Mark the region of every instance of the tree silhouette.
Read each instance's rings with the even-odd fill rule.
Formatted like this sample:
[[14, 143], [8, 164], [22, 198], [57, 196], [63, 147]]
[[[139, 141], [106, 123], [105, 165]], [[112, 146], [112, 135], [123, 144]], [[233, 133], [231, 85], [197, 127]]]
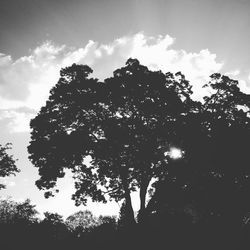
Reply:
[[55, 225], [58, 224], [63, 224], [64, 222], [63, 217], [60, 215], [56, 213], [45, 212], [44, 214], [45, 218], [44, 217], [43, 223], [47, 223]]
[[239, 224], [243, 221], [244, 217], [250, 209], [249, 194], [250, 181], [249, 180], [249, 162], [248, 151], [250, 144], [250, 118], [249, 113], [250, 103], [250, 99], [249, 95], [242, 93], [238, 86], [238, 82], [220, 74], [212, 74], [209, 83], [203, 87], [211, 89], [211, 96], [204, 96], [204, 102], [200, 105], [198, 113], [189, 114], [185, 124], [177, 134], [177, 139], [183, 141], [182, 146], [186, 156], [178, 161], [172, 161], [167, 177], [164, 178], [155, 185], [156, 190], [150, 202], [149, 206], [152, 211], [160, 213], [164, 208], [169, 211], [173, 210], [177, 211], [181, 209], [184, 211], [188, 206], [192, 206], [192, 215], [196, 221], [198, 219], [211, 223], [214, 219], [218, 224], [218, 220], [225, 225], [233, 224], [232, 228], [239, 228]]
[[1, 245], [6, 249], [16, 249], [18, 245], [19, 247], [24, 245], [27, 247], [33, 245], [34, 242], [33, 239], [36, 235], [36, 226], [38, 222], [38, 218], [36, 216], [38, 213], [35, 208], [35, 206], [31, 204], [30, 200], [28, 199], [22, 202], [17, 202], [9, 198], [0, 200], [0, 223]]
[[[129, 59], [124, 67], [115, 70], [113, 76], [101, 82], [88, 76], [93, 71], [88, 66], [74, 65], [61, 70], [61, 76], [55, 87], [51, 90], [49, 99], [45, 105], [31, 122], [32, 134], [29, 150], [31, 162], [39, 169], [40, 179], [35, 183], [39, 188], [49, 190], [45, 193], [46, 197], [54, 194], [57, 178], [63, 178], [65, 169], [70, 169], [74, 175], [76, 191], [73, 195], [77, 205], [85, 204], [89, 196], [94, 201], [106, 202], [108, 198], [118, 200], [124, 199], [123, 216], [128, 224], [135, 223], [134, 213], [131, 202], [131, 191], [139, 190], [140, 202], [139, 221], [143, 221], [148, 213], [162, 208], [163, 204], [168, 204], [168, 209], [191, 211], [197, 219], [202, 213], [204, 218], [223, 215], [227, 220], [239, 217], [243, 218], [250, 208], [248, 200], [249, 174], [248, 148], [250, 140], [249, 113], [250, 103], [249, 96], [241, 92], [236, 81], [217, 73], [212, 75], [210, 80], [203, 88], [209, 88], [211, 94], [205, 96], [202, 103], [191, 100], [191, 85], [180, 72], [174, 74], [151, 71], [134, 59]], [[151, 182], [156, 191], [146, 209], [146, 196]], [[177, 160], [170, 155], [173, 147], [181, 148], [184, 156]], [[86, 156], [91, 156], [90, 165], [85, 162]]]
[[216, 176], [221, 185], [217, 187], [217, 191], [213, 191], [213, 197], [217, 198], [211, 203], [219, 205], [220, 209], [219, 214], [224, 214], [228, 220], [232, 220], [238, 216], [242, 220], [244, 214], [250, 209], [248, 197], [249, 179], [248, 179], [250, 172], [249, 166], [248, 149], [250, 145], [250, 118], [249, 114], [250, 102], [250, 96], [241, 92], [238, 86], [238, 82], [220, 74], [213, 74], [208, 85], [215, 92], [209, 97], [204, 97], [205, 102], [203, 106], [202, 114], [204, 114], [206, 124], [209, 130], [208, 134], [210, 138], [209, 156], [207, 162], [211, 167], [209, 172]]
[[[0, 143], [0, 177], [6, 177], [12, 175], [14, 175], [20, 171], [17, 167], [15, 163], [16, 161], [13, 157], [13, 156], [8, 154], [7, 150], [11, 149], [12, 148], [12, 144], [10, 143], [6, 143], [8, 144], [2, 145]], [[5, 188], [5, 186], [4, 184], [0, 184], [0, 189]]]
[[62, 216], [56, 213], [45, 212], [44, 214], [45, 218], [40, 222], [40, 229], [41, 233], [46, 239], [54, 241], [62, 241], [68, 238], [69, 234], [69, 231], [64, 221]]
[[[49, 99], [45, 105], [31, 122], [32, 134], [29, 148], [30, 158], [33, 164], [39, 168], [40, 179], [35, 184], [41, 189], [49, 189], [45, 196], [52, 196], [57, 178], [64, 177], [64, 169], [69, 168], [74, 173], [76, 192], [73, 196], [77, 205], [86, 203], [88, 195], [95, 201], [101, 201], [106, 202], [107, 198], [119, 200], [126, 198], [126, 216], [130, 224], [135, 222], [130, 195], [132, 191], [139, 190], [141, 204], [139, 217], [143, 218], [146, 204], [145, 199], [150, 181], [167, 174], [167, 162], [164, 154], [175, 142], [176, 128], [181, 127], [187, 113], [197, 112], [198, 105], [189, 97], [192, 93], [190, 84], [180, 72], [174, 75], [170, 73], [164, 74], [160, 71], [151, 71], [146, 67], [142, 65], [135, 59], [129, 59], [124, 67], [115, 71], [113, 77], [101, 82], [88, 76], [93, 71], [87, 66], [73, 64], [72, 66], [61, 70], [61, 76], [55, 87], [51, 90]], [[91, 164], [84, 164], [84, 157], [91, 155]]]

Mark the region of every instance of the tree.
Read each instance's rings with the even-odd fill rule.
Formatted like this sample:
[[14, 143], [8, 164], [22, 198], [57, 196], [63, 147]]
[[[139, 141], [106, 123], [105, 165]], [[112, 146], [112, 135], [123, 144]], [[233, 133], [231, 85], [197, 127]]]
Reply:
[[45, 218], [41, 221], [40, 226], [42, 230], [41, 234], [44, 236], [46, 236], [47, 239], [58, 240], [64, 240], [69, 236], [69, 232], [65, 223], [62, 216], [57, 213], [55, 213], [45, 212], [44, 214]]
[[46, 213], [44, 213], [45, 219], [44, 217], [43, 223], [46, 223], [54, 225], [59, 224], [63, 224], [64, 222], [63, 217], [57, 213], [44, 212]]
[[220, 204], [218, 214], [224, 214], [228, 220], [238, 219], [242, 219], [244, 215], [250, 208], [250, 203], [248, 198], [250, 182], [248, 178], [250, 173], [248, 153], [248, 149], [250, 145], [250, 95], [241, 92], [238, 85], [238, 81], [233, 80], [228, 77], [217, 73], [211, 76], [211, 80], [206, 87], [210, 87], [214, 93], [210, 96], [204, 98], [204, 103], [202, 112], [204, 115], [206, 123], [208, 127], [208, 134], [210, 138], [210, 144], [209, 153], [210, 151], [209, 163], [212, 167], [211, 172], [220, 177], [220, 192], [214, 190], [214, 196], [212, 196], [217, 198], [212, 202]]
[[204, 101], [200, 107], [198, 113], [189, 115], [185, 124], [177, 134], [177, 138], [185, 143], [182, 144], [185, 153], [185, 157], [178, 161], [172, 162], [172, 166], [169, 170], [167, 178], [159, 181], [155, 186], [156, 190], [149, 206], [152, 211], [159, 211], [166, 207], [171, 210], [185, 209], [187, 205], [194, 205], [194, 215], [211, 222], [211, 216], [221, 220], [225, 223], [239, 224], [250, 209], [249, 194], [250, 181], [249, 179], [250, 173], [248, 151], [250, 144], [250, 118], [249, 114], [250, 106], [250, 96], [241, 92], [238, 86], [238, 82], [218, 73], [211, 75], [211, 81], [203, 87], [210, 88], [212, 95], [204, 97]]
[[[13, 156], [8, 154], [7, 151], [8, 150], [12, 148], [12, 144], [10, 143], [6, 143], [8, 144], [2, 145], [0, 143], [0, 177], [8, 177], [6, 176], [14, 175], [20, 171], [17, 167], [15, 163], [16, 161], [13, 157]], [[5, 186], [4, 184], [0, 184], [0, 189], [5, 188]]]
[[11, 199], [5, 199], [0, 201], [0, 223], [3, 224], [11, 224], [24, 223], [28, 224], [36, 222], [37, 220], [36, 216], [38, 212], [35, 208], [35, 205], [31, 205], [29, 198], [22, 202], [17, 202]]
[[[58, 177], [63, 178], [65, 168], [71, 169], [74, 174], [76, 191], [73, 197], [77, 205], [86, 203], [88, 195], [94, 201], [107, 201], [107, 197], [118, 200], [125, 199], [126, 213], [129, 223], [135, 222], [130, 193], [136, 190], [140, 192], [141, 205], [139, 214], [143, 217], [146, 205], [145, 200], [149, 183], [153, 180], [167, 173], [167, 162], [164, 154], [175, 142], [176, 128], [180, 127], [188, 113], [197, 112], [198, 105], [189, 97], [192, 93], [190, 84], [180, 72], [174, 75], [170, 73], [165, 74], [160, 71], [151, 71], [146, 67], [142, 65], [135, 59], [129, 59], [124, 67], [115, 71], [113, 77], [106, 79], [103, 83], [88, 76], [93, 71], [87, 66], [73, 64], [71, 67], [67, 67], [60, 72], [61, 77], [55, 87], [51, 90], [49, 99], [45, 105], [31, 122], [32, 131], [30, 144], [28, 148], [31, 161], [39, 170], [40, 178], [35, 184], [41, 189], [49, 189], [45, 196], [52, 195]], [[84, 164], [84, 158], [89, 155], [92, 159], [90, 165]]]
[[79, 237], [84, 233], [92, 231], [93, 229], [99, 225], [98, 219], [95, 217], [94, 216], [91, 211], [87, 210], [83, 211], [81, 211], [77, 212], [72, 215], [69, 216], [66, 220], [66, 224], [70, 229], [72, 231]]
[[116, 228], [117, 224], [117, 220], [116, 216], [106, 216], [100, 215], [98, 218], [98, 224], [101, 225], [108, 225], [114, 228]]

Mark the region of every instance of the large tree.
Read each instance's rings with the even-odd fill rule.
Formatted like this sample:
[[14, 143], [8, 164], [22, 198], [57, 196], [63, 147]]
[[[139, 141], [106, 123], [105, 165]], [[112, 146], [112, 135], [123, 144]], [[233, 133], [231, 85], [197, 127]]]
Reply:
[[[190, 84], [181, 73], [174, 74], [169, 73], [165, 74], [160, 71], [151, 71], [146, 67], [142, 65], [135, 59], [129, 59], [124, 67], [114, 71], [113, 77], [107, 79], [103, 82], [89, 77], [92, 70], [87, 66], [74, 64], [61, 70], [59, 82], [52, 88], [48, 101], [31, 123], [32, 132], [30, 145], [28, 149], [32, 163], [39, 169], [40, 178], [35, 184], [41, 189], [48, 189], [47, 196], [52, 195], [58, 178], [64, 177], [65, 169], [71, 169], [74, 174], [76, 191], [73, 197], [78, 205], [86, 203], [87, 197], [91, 197], [93, 201], [106, 201], [107, 197], [118, 200], [125, 199], [127, 217], [130, 222], [134, 222], [134, 214], [131, 202], [131, 191], [138, 190], [140, 194], [140, 213], [142, 217], [145, 210], [147, 189], [151, 181], [167, 173], [167, 163], [165, 153], [175, 142], [176, 131], [180, 128], [187, 114], [198, 112], [198, 105], [189, 97], [192, 93]], [[84, 164], [84, 157], [91, 155], [91, 164]]]
[[191, 205], [195, 211], [195, 216], [202, 216], [203, 219], [212, 217], [221, 218], [228, 222], [240, 223], [244, 217], [250, 210], [250, 201], [249, 196], [250, 178], [249, 152], [250, 142], [250, 96], [240, 91], [237, 81], [233, 80], [226, 76], [217, 73], [210, 76], [210, 80], [204, 87], [209, 89], [211, 94], [204, 97], [204, 100], [200, 106], [198, 113], [190, 115], [178, 133], [177, 138], [185, 143], [182, 144], [185, 153], [185, 157], [178, 161], [172, 162], [167, 177], [161, 180], [155, 185], [156, 191], [150, 202], [149, 209], [160, 212], [164, 208], [174, 209], [177, 211]]

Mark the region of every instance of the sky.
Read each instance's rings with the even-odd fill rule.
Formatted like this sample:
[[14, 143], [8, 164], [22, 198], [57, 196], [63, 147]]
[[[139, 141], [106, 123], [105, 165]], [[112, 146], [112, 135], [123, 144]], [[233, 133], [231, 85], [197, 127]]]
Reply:
[[[1, 178], [1, 182], [7, 185], [6, 190], [0, 190], [0, 197], [10, 196], [19, 202], [29, 197], [41, 214], [46, 211], [57, 212], [65, 217], [81, 209], [90, 209], [95, 214], [119, 214], [119, 204], [113, 202], [106, 205], [98, 204], [89, 202], [87, 207], [75, 207], [70, 198], [73, 192], [73, 182], [69, 173], [57, 183], [60, 191], [54, 198], [45, 199], [42, 192], [35, 185], [35, 181], [39, 178], [37, 169], [29, 162], [27, 148], [30, 138], [29, 122], [45, 103], [49, 95], [49, 91], [57, 82], [60, 69], [73, 63], [89, 65], [94, 71], [93, 76], [103, 79], [111, 75], [114, 70], [123, 66], [128, 58], [138, 58], [142, 64], [147, 65], [150, 69], [175, 72], [181, 71], [192, 84], [195, 98], [200, 99], [203, 93], [202, 86], [213, 72], [220, 72], [239, 81], [239, 86], [243, 92], [250, 93], [250, 0], [139, 0], [70, 0], [0, 0], [0, 144], [13, 143], [13, 149], [9, 152], [18, 158], [17, 165], [22, 171], [14, 177]], [[133, 199], [135, 209], [139, 209], [135, 193]]]

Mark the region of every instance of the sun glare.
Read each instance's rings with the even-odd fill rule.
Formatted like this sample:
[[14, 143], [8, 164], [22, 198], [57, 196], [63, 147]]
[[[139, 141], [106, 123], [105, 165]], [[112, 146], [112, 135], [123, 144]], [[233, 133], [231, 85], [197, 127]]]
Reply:
[[179, 159], [183, 157], [183, 151], [180, 149], [175, 147], [171, 147], [170, 150], [164, 153], [165, 156], [168, 156], [172, 159]]

